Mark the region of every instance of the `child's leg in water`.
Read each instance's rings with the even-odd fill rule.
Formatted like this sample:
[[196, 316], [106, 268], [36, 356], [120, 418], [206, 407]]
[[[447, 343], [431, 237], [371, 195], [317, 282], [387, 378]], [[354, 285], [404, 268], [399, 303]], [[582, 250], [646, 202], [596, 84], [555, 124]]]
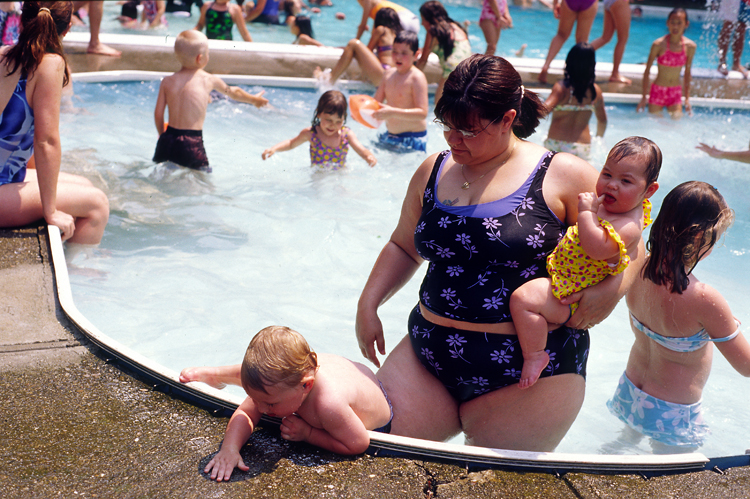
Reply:
[[549, 324], [564, 324], [570, 316], [570, 307], [563, 304], [553, 295], [550, 278], [540, 278], [527, 282], [511, 294], [510, 307], [514, 325], [518, 336], [524, 359], [519, 387], [523, 389], [532, 386], [537, 380], [549, 362], [549, 355], [545, 350], [547, 336], [549, 329]]
[[205, 383], [217, 389], [223, 389], [227, 384], [241, 386], [241, 380], [240, 376], [241, 364], [213, 367], [191, 367], [183, 369], [179, 376], [179, 382], [184, 383], [193, 382], [197, 381]]

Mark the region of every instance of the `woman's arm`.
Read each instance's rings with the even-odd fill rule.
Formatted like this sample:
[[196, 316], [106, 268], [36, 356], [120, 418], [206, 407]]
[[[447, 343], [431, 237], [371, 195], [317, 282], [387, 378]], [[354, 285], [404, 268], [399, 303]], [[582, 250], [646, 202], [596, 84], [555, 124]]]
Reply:
[[695, 42], [689, 41], [686, 45], [687, 59], [684, 72], [683, 81], [683, 93], [686, 112], [691, 113], [692, 109], [689, 99], [690, 98], [691, 72], [692, 63], [696, 49]]
[[646, 107], [650, 84], [649, 79], [651, 66], [658, 55], [661, 39], [657, 39], [652, 45], [645, 67], [645, 69], [642, 81], [642, 97], [637, 107], [637, 112], [641, 111]]
[[555, 106], [562, 100], [566, 90], [563, 84], [559, 81], [554, 84], [552, 89], [544, 104], [545, 104], [549, 114], [551, 114]]
[[371, 0], [357, 0], [362, 7], [363, 11], [361, 20], [357, 30], [356, 39], [360, 39], [365, 30], [367, 30], [367, 25], [369, 17], [369, 14], [372, 9], [373, 5]]
[[43, 213], [46, 223], [60, 227], [64, 241], [73, 236], [75, 228], [75, 220], [71, 215], [57, 210], [57, 188], [61, 159], [61, 145], [59, 131], [59, 116], [65, 67], [65, 62], [59, 55], [47, 54], [43, 58], [33, 77], [34, 87], [29, 104], [34, 113], [34, 154]]
[[595, 88], [597, 92], [597, 96], [594, 102], [594, 113], [597, 119], [597, 131], [596, 136], [603, 137], [606, 130], [607, 124], [607, 117], [604, 103], [603, 94], [600, 87], [595, 84]]
[[367, 46], [370, 51], [374, 51], [378, 44], [380, 39], [383, 35], [386, 28], [382, 26], [377, 26], [373, 31]]
[[419, 60], [414, 64], [417, 68], [423, 71], [428, 61], [429, 56], [432, 51], [433, 46], [437, 41], [428, 30], [425, 36], [425, 42], [421, 52]]
[[258, 17], [262, 13], [264, 9], [266, 4], [266, 0], [257, 0], [253, 8], [248, 10], [244, 18], [245, 21], [248, 22], [252, 21]]
[[380, 367], [375, 348], [381, 355], [385, 355], [385, 345], [382, 324], [377, 314], [377, 309], [409, 281], [421, 264], [422, 260], [416, 250], [414, 243], [414, 231], [420, 217], [422, 208], [421, 201], [426, 184], [437, 155], [432, 155], [425, 160], [411, 179], [402, 207], [400, 219], [396, 228], [377, 259], [359, 299], [356, 320], [356, 333], [360, 349], [364, 357], [371, 361], [375, 366]]
[[740, 151], [724, 151], [712, 146], [710, 146], [704, 143], [700, 143], [696, 148], [706, 153], [713, 158], [721, 159], [725, 159], [747, 163], [750, 163], [750, 150]]

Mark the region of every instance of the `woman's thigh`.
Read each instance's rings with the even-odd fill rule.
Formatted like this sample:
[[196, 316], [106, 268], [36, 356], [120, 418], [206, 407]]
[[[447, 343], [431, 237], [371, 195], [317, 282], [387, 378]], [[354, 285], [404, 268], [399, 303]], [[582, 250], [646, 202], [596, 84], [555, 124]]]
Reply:
[[597, 8], [598, 2], [594, 2], [592, 6], [578, 14], [577, 18], [576, 33], [576, 43], [588, 42], [591, 29], [597, 13]]
[[574, 421], [582, 405], [585, 391], [585, 379], [577, 374], [563, 374], [540, 379], [530, 388], [522, 390], [515, 384], [499, 389], [476, 398], [461, 405], [460, 409], [461, 421], [466, 437], [466, 444], [486, 447], [530, 451], [553, 451], [565, 435]]
[[439, 441], [444, 441], [458, 434], [461, 430], [458, 412], [458, 404], [448, 392], [440, 381], [427, 371], [419, 361], [414, 353], [408, 336], [405, 336], [390, 353], [377, 373], [377, 377], [382, 383], [392, 403], [394, 415], [391, 433], [404, 436]]

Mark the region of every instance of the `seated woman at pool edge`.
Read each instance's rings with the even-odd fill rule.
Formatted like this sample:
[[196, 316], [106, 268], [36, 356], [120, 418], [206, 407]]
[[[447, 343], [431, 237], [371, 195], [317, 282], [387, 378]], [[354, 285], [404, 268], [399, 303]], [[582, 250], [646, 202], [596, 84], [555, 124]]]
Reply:
[[411, 278], [424, 259], [431, 261], [420, 291], [420, 300], [409, 318], [408, 335], [391, 351], [377, 374], [394, 404], [393, 434], [444, 441], [463, 431], [468, 445], [532, 451], [553, 451], [576, 418], [583, 402], [589, 339], [586, 329], [606, 318], [632, 282], [643, 259], [642, 241], [634, 252], [632, 265], [624, 272], [567, 298], [563, 303], [580, 303], [567, 325], [547, 335], [553, 364], [531, 388], [522, 391], [518, 384], [523, 360], [508, 306], [509, 295], [525, 281], [545, 275], [544, 260], [566, 228], [576, 222], [578, 193], [594, 190], [598, 172], [585, 161], [565, 153], [556, 154], [523, 139], [532, 134], [546, 111], [538, 96], [523, 87], [521, 77], [504, 58], [475, 55], [459, 64], [449, 77], [435, 112], [451, 150], [431, 156], [418, 168], [409, 185], [399, 223], [376, 262], [359, 300], [356, 324], [359, 345], [363, 355], [379, 367], [375, 347], [385, 355], [383, 328], [376, 311]]
[[[3, 69], [0, 79], [3, 108], [0, 124], [0, 139], [4, 143], [0, 173], [0, 227], [22, 226], [43, 218], [48, 224], [58, 226], [64, 241], [86, 244], [99, 244], [108, 219], [109, 205], [106, 195], [83, 177], [60, 172], [61, 148], [59, 129], [59, 116], [63, 86], [70, 82], [61, 39], [69, 30], [72, 11], [72, 2], [43, 2], [27, 1], [24, 6], [21, 18], [22, 29], [17, 45], [1, 48], [0, 59]], [[29, 162], [35, 162], [36, 169], [26, 169]]]

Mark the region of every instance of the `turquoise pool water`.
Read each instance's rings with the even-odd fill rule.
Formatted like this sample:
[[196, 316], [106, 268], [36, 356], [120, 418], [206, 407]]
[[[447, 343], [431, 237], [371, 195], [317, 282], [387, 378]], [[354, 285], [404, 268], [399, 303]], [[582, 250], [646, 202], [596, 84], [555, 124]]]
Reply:
[[[558, 23], [550, 10], [539, 8], [524, 9], [511, 5], [510, 9], [515, 28], [502, 31], [496, 55], [513, 58], [522, 44], [528, 44], [524, 57], [545, 59], [551, 38], [556, 34]], [[328, 46], [344, 46], [355, 34], [363, 10], [355, 0], [334, 1], [334, 6], [322, 8], [321, 13], [311, 15], [316, 38]], [[624, 63], [646, 63], [651, 43], [657, 38], [666, 34], [666, 15], [647, 15], [633, 19], [628, 44], [623, 58]], [[720, 23], [693, 20], [685, 36], [699, 43], [694, 63], [694, 68], [715, 69], [718, 63], [716, 44]], [[470, 21], [469, 32], [472, 47], [475, 52], [484, 52], [486, 43], [478, 24], [481, 2], [477, 0], [443, 1], [452, 17], [459, 22]], [[290, 43], [295, 39], [285, 26], [270, 26], [252, 22], [248, 28], [255, 42]], [[200, 11], [194, 5], [192, 17], [187, 18], [168, 15], [169, 27], [137, 32], [157, 36], [176, 35], [183, 30], [194, 28]], [[135, 31], [122, 28], [116, 18], [120, 11], [116, 2], [105, 2], [105, 15], [102, 25], [102, 33], [134, 33]], [[611, 62], [615, 39], [599, 50], [597, 56], [598, 61]], [[602, 31], [603, 16], [599, 14], [591, 31], [590, 40], [599, 37]], [[399, 2], [417, 15], [423, 0], [403, 0]], [[556, 58], [563, 60], [575, 42], [572, 34]], [[750, 60], [750, 50], [744, 50], [743, 60], [746, 65]], [[347, 18], [343, 21], [335, 19], [336, 12], [344, 12]], [[234, 27], [234, 40], [242, 40], [236, 27]], [[87, 31], [88, 27], [74, 27], [74, 31]], [[424, 39], [424, 30], [421, 31], [420, 40]], [[364, 34], [363, 39], [368, 40], [370, 35]]]
[[[424, 156], [416, 153], [401, 155], [375, 150], [380, 163], [371, 169], [353, 152], [348, 170], [327, 174], [311, 173], [306, 145], [262, 162], [261, 151], [308, 126], [318, 96], [314, 91], [265, 88], [273, 108], [261, 109], [225, 100], [210, 104], [204, 130], [207, 153], [215, 171], [211, 175], [153, 165], [151, 159], [157, 136], [152, 114], [159, 82], [74, 84], [77, 112], [62, 114], [63, 170], [85, 173], [105, 187], [113, 210], [100, 249], [68, 256], [74, 300], [83, 314], [105, 334], [175, 371], [191, 365], [238, 363], [252, 335], [269, 324], [289, 325], [304, 334], [316, 350], [362, 360], [353, 334], [356, 301], [377, 255], [395, 226], [409, 177]], [[749, 112], [697, 110], [696, 115], [678, 122], [635, 113], [633, 106], [607, 105], [610, 123], [604, 142], [595, 145], [593, 164], [600, 166], [608, 149], [621, 138], [644, 131], [663, 148], [665, 161], [655, 202], [656, 210], [669, 189], [687, 179], [701, 179], [718, 187], [738, 214], [722, 245], [696, 269], [698, 277], [723, 291], [739, 320], [748, 325], [750, 238], [750, 198], [745, 194], [750, 172], [744, 164], [716, 161], [693, 148], [700, 140], [735, 150], [748, 146]], [[565, 452], [594, 453], [614, 451], [608, 444], [623, 426], [604, 407], [624, 369], [632, 338], [623, 304], [605, 322], [593, 330], [587, 394], [581, 415], [557, 450]], [[710, 456], [742, 454], [748, 444], [739, 437], [746, 435], [748, 386], [718, 353], [704, 399], [713, 434], [701, 451]], [[406, 318], [418, 295], [418, 277], [381, 309], [388, 349], [406, 333]], [[446, 147], [442, 134], [432, 127], [428, 131], [428, 152], [436, 152]], [[351, 127], [368, 148], [377, 133], [352, 121]], [[650, 453], [650, 447], [644, 442], [618, 450], [629, 453]], [[530, 140], [540, 144], [546, 135], [546, 122]], [[253, 93], [261, 87], [244, 87]]]

